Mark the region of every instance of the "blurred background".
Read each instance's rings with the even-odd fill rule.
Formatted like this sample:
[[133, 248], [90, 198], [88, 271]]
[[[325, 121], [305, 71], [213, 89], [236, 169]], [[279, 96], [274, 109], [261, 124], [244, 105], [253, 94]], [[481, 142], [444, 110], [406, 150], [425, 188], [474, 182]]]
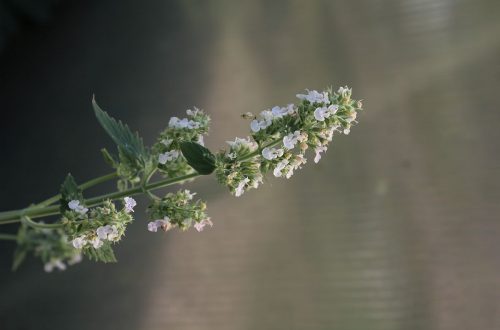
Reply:
[[[236, 199], [207, 176], [187, 186], [208, 201], [208, 210], [215, 224], [211, 230], [152, 234], [146, 231], [145, 199], [139, 199], [135, 222], [129, 227], [127, 238], [117, 246], [118, 264], [96, 264], [86, 261], [63, 272], [45, 274], [39, 260], [31, 259], [15, 274], [10, 271], [13, 243], [0, 241], [0, 330], [15, 329], [405, 329], [500, 329], [500, 175], [498, 94], [500, 85], [500, 2], [496, 0], [235, 1], [87, 0], [0, 0], [0, 181], [0, 210], [20, 208], [54, 194], [69, 171], [81, 182], [110, 171], [100, 156], [99, 148], [114, 146], [94, 118], [90, 105], [93, 92], [102, 107], [140, 132], [151, 144], [173, 115], [182, 116], [193, 104], [206, 110], [214, 119], [207, 145], [216, 150], [232, 138], [249, 134], [248, 123], [239, 114], [294, 102], [296, 92], [348, 84], [366, 108], [349, 136], [338, 136], [320, 164], [311, 163], [289, 180], [269, 179], [267, 184]], [[112, 183], [91, 190], [92, 195], [113, 190]], [[15, 225], [2, 226], [2, 232], [15, 232]]]

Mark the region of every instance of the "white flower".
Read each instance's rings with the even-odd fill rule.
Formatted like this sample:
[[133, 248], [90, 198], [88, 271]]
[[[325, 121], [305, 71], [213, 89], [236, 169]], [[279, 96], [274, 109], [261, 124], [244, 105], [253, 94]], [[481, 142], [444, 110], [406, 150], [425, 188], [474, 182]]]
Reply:
[[169, 122], [169, 127], [174, 128], [179, 128], [196, 129], [200, 127], [201, 125], [200, 123], [186, 118], [180, 119], [177, 117], [172, 117]]
[[228, 152], [227, 157], [232, 160], [237, 158], [237, 156], [235, 152], [231, 152], [233, 153], [229, 153]]
[[83, 207], [85, 206], [80, 205], [80, 201], [76, 200], [72, 200], [68, 203], [68, 207], [72, 210], [83, 215], [88, 212], [88, 208]]
[[124, 197], [125, 206], [124, 204], [125, 212], [127, 213], [134, 212], [133, 208], [137, 205], [136, 201], [133, 198], [129, 197]]
[[[269, 122], [269, 126], [271, 122], [274, 118], [274, 115], [272, 111], [270, 110], [265, 110], [261, 112], [260, 115], [264, 120], [264, 121]], [[278, 106], [277, 108], [279, 108]]]
[[294, 113], [295, 111], [294, 105], [293, 104], [290, 104], [286, 107], [280, 107], [276, 106], [271, 109], [271, 112], [275, 119], [276, 118], [281, 118], [286, 115], [290, 115]]
[[318, 103], [329, 104], [330, 102], [328, 94], [326, 91], [322, 93], [317, 92], [316, 90], [312, 90], [312, 91], [307, 90], [309, 94], [296, 94], [297, 98], [301, 99], [305, 99], [311, 103]]
[[246, 184], [250, 182], [250, 179], [248, 178], [244, 178], [243, 180], [239, 182], [237, 187], [235, 189], [235, 195], [236, 197], [240, 197], [244, 192], [244, 188]]
[[258, 120], [255, 119], [251, 121], [250, 126], [252, 131], [256, 133], [256, 132], [260, 131], [261, 127], [260, 128], [260, 124]]
[[165, 231], [167, 231], [173, 228], [174, 226], [168, 221], [171, 220], [167, 217], [163, 218], [165, 219], [161, 219], [153, 221], [148, 223], [148, 231], [153, 232], [157, 232], [158, 228], [162, 228]]
[[262, 155], [265, 159], [270, 160], [277, 158], [282, 156], [284, 152], [283, 149], [279, 149], [267, 147], [262, 150]]
[[61, 270], [61, 271], [66, 269], [66, 265], [59, 259], [51, 259], [49, 262], [44, 265], [44, 268], [45, 272], [52, 272], [54, 268]]
[[322, 138], [328, 140], [326, 141], [331, 142], [332, 141], [334, 132], [337, 130], [337, 127], [332, 127], [328, 129], [323, 130], [317, 135]]
[[283, 138], [283, 143], [285, 148], [288, 149], [293, 149], [298, 141], [303, 142], [307, 139], [306, 135], [297, 130], [293, 133], [291, 133], [287, 135]]
[[242, 138], [236, 137], [234, 141], [226, 141], [226, 142], [229, 146], [233, 148], [242, 147], [247, 147], [251, 150], [253, 150], [257, 148], [258, 146], [256, 142], [251, 141], [249, 137], [245, 138]]
[[[256, 133], [257, 132], [261, 130], [266, 128], [272, 124], [272, 122], [270, 119], [266, 120], [260, 120], [253, 119], [250, 125], [252, 131]], [[272, 113], [271, 114], [272, 116]]]
[[201, 221], [194, 224], [195, 229], [199, 232], [203, 231], [204, 227], [207, 225], [209, 225], [211, 227], [214, 225], [210, 219], [211, 218], [207, 218], [202, 220]]
[[95, 238], [90, 241], [90, 242], [96, 250], [97, 249], [99, 248], [102, 247], [103, 243], [99, 238], [100, 237], [95, 237]]
[[83, 248], [87, 243], [85, 236], [79, 236], [72, 240], [72, 244], [74, 248], [79, 249]]
[[180, 154], [178, 150], [171, 150], [173, 151], [168, 151], [162, 154], [159, 154], [158, 158], [158, 162], [161, 164], [165, 164], [170, 161], [172, 161], [178, 158]]
[[78, 263], [82, 261], [82, 254], [80, 253], [76, 253], [67, 261], [68, 263], [68, 265], [73, 265]]
[[98, 237], [98, 239], [103, 240], [108, 240], [112, 241], [116, 240], [119, 236], [118, 228], [114, 225], [106, 225], [99, 227], [96, 231], [96, 233]]
[[190, 190], [186, 190], [188, 189], [184, 190], [184, 194], [186, 195], [187, 199], [188, 200], [192, 200], [193, 198], [196, 194], [196, 191], [195, 193], [191, 193]]
[[319, 146], [315, 148], [315, 152], [316, 154], [314, 160], [315, 163], [318, 163], [321, 158], [321, 153], [326, 151], [327, 149], [327, 147], [325, 146]]
[[343, 132], [346, 136], [347, 135], [350, 133], [350, 127], [349, 127], [345, 129], [344, 128]]
[[277, 177], [281, 177], [283, 173], [282, 172], [289, 163], [289, 161], [285, 159], [278, 163], [273, 171], [274, 176]]
[[315, 119], [319, 121], [324, 121], [326, 117], [327, 118], [334, 114], [338, 111], [338, 106], [336, 105], [331, 105], [327, 107], [319, 107], [315, 109], [314, 114]]

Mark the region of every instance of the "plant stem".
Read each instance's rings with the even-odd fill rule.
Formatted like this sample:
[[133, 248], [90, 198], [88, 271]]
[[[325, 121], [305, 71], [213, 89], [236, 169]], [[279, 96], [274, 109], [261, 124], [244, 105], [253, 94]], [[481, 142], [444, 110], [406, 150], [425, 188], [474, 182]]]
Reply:
[[[117, 172], [113, 172], [90, 180], [78, 186], [81, 190], [85, 190], [96, 185], [113, 179], [117, 177], [118, 177]], [[61, 194], [57, 194], [57, 195], [51, 197], [41, 202], [36, 205], [38, 207], [42, 207], [50, 205], [60, 200], [61, 196]]]
[[33, 221], [27, 216], [24, 216], [24, 214], [21, 218], [21, 222], [22, 222], [29, 226], [34, 228], [45, 229], [50, 229], [61, 228], [63, 225], [59, 223], [51, 224], [38, 223]]
[[[27, 224], [33, 226], [38, 226], [38, 228], [58, 228], [60, 224], [40, 224], [33, 221], [31, 219], [60, 214], [60, 205], [50, 205], [60, 198], [60, 194], [48, 199], [36, 205], [24, 209], [4, 212], [0, 213], [0, 225], [11, 223], [20, 222], [22, 217]], [[201, 176], [199, 173], [195, 172], [182, 176], [173, 178], [169, 178], [150, 183], [122, 191], [118, 191], [87, 199], [85, 203], [87, 207], [92, 207], [100, 205], [106, 200], [111, 199], [111, 200], [118, 199], [123, 197], [137, 195], [149, 191], [162, 188]], [[116, 173], [111, 173], [86, 182], [79, 187], [82, 189], [86, 189], [97, 184], [110, 180], [118, 176]], [[262, 148], [275, 146], [281, 142], [281, 139], [278, 139], [238, 159], [240, 161], [246, 161], [261, 154]]]
[[15, 235], [10, 234], [6, 234], [0, 233], [0, 240], [4, 240], [15, 241], [17, 240], [17, 236]]
[[[9, 212], [8, 216], [0, 216], [0, 224], [19, 222], [22, 216], [26, 216], [34, 219], [47, 216], [60, 214], [59, 205], [53, 205], [42, 208], [35, 207]], [[91, 198], [86, 200], [86, 204], [88, 207], [92, 207], [100, 205], [106, 200], [110, 199], [112, 200], [127, 196], [131, 196], [139, 194], [143, 192], [143, 188], [139, 186], [122, 191], [118, 191]], [[144, 186], [145, 190], [154, 190], [178, 183], [200, 176], [201, 175], [195, 172], [184, 176], [166, 179], [151, 183]]]

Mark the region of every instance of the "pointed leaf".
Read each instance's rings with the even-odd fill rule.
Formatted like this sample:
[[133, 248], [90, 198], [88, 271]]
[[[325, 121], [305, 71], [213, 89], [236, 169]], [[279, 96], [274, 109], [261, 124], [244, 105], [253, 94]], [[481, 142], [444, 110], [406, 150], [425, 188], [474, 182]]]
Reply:
[[117, 262], [117, 260], [114, 254], [114, 252], [110, 243], [108, 242], [104, 242], [104, 243], [101, 247], [97, 249], [91, 248], [85, 249], [83, 250], [85, 255], [91, 260], [97, 261], [101, 261], [105, 263], [113, 263]]
[[189, 165], [195, 169], [199, 173], [205, 175], [211, 174], [215, 169], [215, 156], [206, 148], [195, 142], [185, 141], [180, 144], [181, 150]]
[[96, 102], [95, 96], [92, 101], [95, 114], [100, 124], [117, 145], [126, 153], [128, 157], [137, 159], [144, 163], [147, 158], [147, 152], [144, 146], [142, 138], [140, 138], [137, 132], [132, 132], [126, 124], [116, 120], [103, 111]]

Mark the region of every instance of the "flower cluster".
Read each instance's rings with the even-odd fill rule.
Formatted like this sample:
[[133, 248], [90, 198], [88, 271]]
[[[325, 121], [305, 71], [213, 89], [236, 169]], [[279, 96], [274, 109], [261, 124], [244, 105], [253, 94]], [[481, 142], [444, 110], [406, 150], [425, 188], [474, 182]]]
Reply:
[[35, 257], [39, 257], [44, 264], [44, 270], [51, 273], [54, 269], [65, 270], [68, 265], [74, 265], [82, 260], [81, 251], [74, 248], [69, 244], [67, 236], [62, 229], [43, 229], [30, 227], [24, 224], [20, 228], [17, 236], [18, 246], [15, 253], [15, 259], [13, 269], [17, 268], [22, 261], [29, 252], [33, 253]]
[[260, 162], [251, 156], [258, 150], [258, 143], [251, 141], [249, 137], [243, 139], [238, 137], [233, 141], [226, 141], [229, 146], [229, 151], [219, 153], [216, 157], [216, 176], [219, 183], [228, 186], [229, 190], [237, 197], [241, 196], [245, 190], [258, 187], [262, 183], [263, 179], [260, 169]]
[[150, 217], [152, 221], [148, 223], [148, 230], [152, 232], [157, 232], [160, 228], [166, 231], [176, 227], [186, 231], [192, 224], [197, 231], [202, 231], [206, 225], [212, 226], [213, 224], [205, 212], [206, 206], [205, 202], [199, 200], [193, 201], [194, 194], [187, 190], [182, 190], [175, 193], [168, 193], [164, 198], [156, 200], [149, 206], [148, 211]]
[[172, 117], [169, 122], [168, 126], [160, 135], [157, 141], [153, 147], [153, 151], [158, 164], [158, 170], [169, 177], [181, 176], [192, 172], [193, 171], [184, 158], [180, 150], [180, 143], [184, 141], [193, 141], [203, 145], [204, 143], [203, 137], [208, 133], [210, 118], [200, 109], [194, 108], [194, 110], [186, 110], [187, 118]]
[[[123, 208], [117, 209], [114, 203], [110, 201], [106, 201], [102, 206], [88, 210], [82, 206], [80, 201], [74, 200], [68, 203], [70, 210], [65, 212], [62, 220], [66, 234], [70, 237], [72, 246], [76, 249], [81, 250], [85, 253], [94, 254], [97, 250], [102, 248], [109, 249], [111, 244], [120, 240], [124, 233], [127, 225], [133, 220], [131, 213], [136, 205], [136, 201], [130, 197], [123, 198]], [[81, 212], [83, 208], [86, 212]]]
[[227, 186], [235, 196], [240, 196], [245, 191], [251, 188], [256, 188], [262, 181], [262, 175], [270, 170], [275, 177], [290, 178], [296, 170], [301, 168], [306, 162], [306, 151], [310, 148], [315, 152], [314, 163], [319, 162], [322, 153], [326, 152], [329, 141], [331, 142], [336, 131], [349, 134], [351, 127], [356, 121], [357, 111], [362, 110], [362, 102], [351, 99], [351, 88], [341, 87], [336, 93], [330, 89], [320, 92], [313, 90], [309, 91], [305, 94], [296, 94], [300, 101], [297, 105], [291, 104], [284, 107], [275, 106], [271, 109], [262, 111], [258, 117], [248, 113], [243, 117], [252, 119], [250, 126], [254, 142], [244, 139], [245, 153], [238, 153], [233, 146], [237, 141], [230, 143], [230, 149], [217, 155], [217, 161], [216, 174], [219, 182]]

